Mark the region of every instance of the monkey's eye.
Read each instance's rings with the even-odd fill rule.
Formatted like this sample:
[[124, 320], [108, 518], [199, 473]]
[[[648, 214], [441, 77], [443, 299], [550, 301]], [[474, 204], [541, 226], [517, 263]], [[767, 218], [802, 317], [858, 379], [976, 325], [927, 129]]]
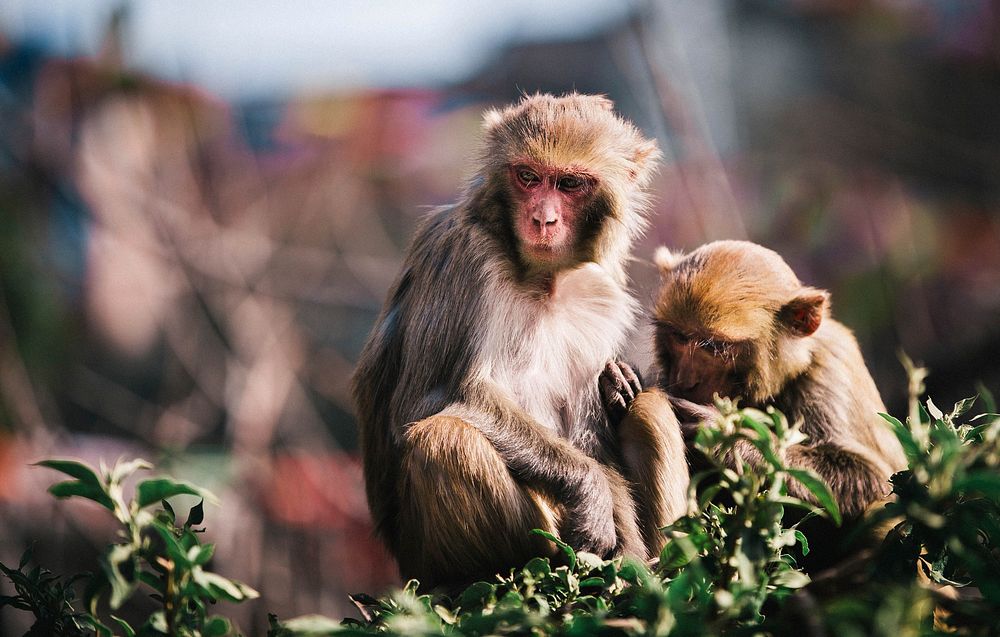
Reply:
[[531, 170], [526, 168], [519, 168], [516, 173], [519, 180], [524, 186], [531, 186], [540, 182], [539, 176]]
[[712, 339], [707, 339], [698, 343], [698, 346], [703, 350], [715, 356], [721, 356], [727, 353], [729, 348], [729, 344], [725, 342]]
[[573, 176], [562, 176], [557, 182], [557, 188], [562, 191], [567, 192], [572, 192], [580, 190], [584, 185], [584, 180]]

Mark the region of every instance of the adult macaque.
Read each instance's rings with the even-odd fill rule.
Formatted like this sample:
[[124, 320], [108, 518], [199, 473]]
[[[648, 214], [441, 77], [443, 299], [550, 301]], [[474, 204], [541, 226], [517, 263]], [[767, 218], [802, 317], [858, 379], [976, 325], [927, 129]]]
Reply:
[[[644, 557], [648, 554], [614, 433], [607, 425], [596, 380], [607, 362], [615, 358], [633, 324], [636, 307], [626, 288], [624, 265], [632, 243], [644, 227], [645, 188], [659, 156], [656, 144], [612, 112], [612, 102], [602, 97], [573, 94], [565, 96], [534, 95], [511, 107], [486, 113], [483, 161], [459, 203], [431, 213], [418, 230], [403, 267], [361, 355], [353, 381], [369, 502], [377, 530], [397, 560], [403, 577], [416, 577], [425, 585], [457, 586], [520, 564], [530, 556], [549, 553], [552, 545], [529, 531], [537, 527], [556, 533], [574, 547], [603, 555], [623, 553]], [[675, 419], [665, 454], [642, 457], [643, 462], [684, 464], [683, 445]], [[652, 523], [664, 525], [680, 513], [659, 505], [664, 519]], [[666, 437], [658, 428], [649, 437]]]
[[[846, 520], [859, 517], [871, 504], [890, 493], [889, 476], [907, 466], [900, 444], [877, 414], [886, 410], [850, 330], [829, 316], [829, 293], [803, 285], [779, 255], [756, 244], [740, 241], [718, 241], [682, 256], [661, 248], [655, 257], [663, 280], [655, 308], [655, 344], [660, 370], [659, 389], [668, 394], [687, 436], [693, 435], [699, 421], [712, 415], [714, 394], [739, 399], [741, 406], [764, 407], [772, 404], [793, 422], [801, 420], [807, 442], [788, 448], [785, 460], [788, 466], [813, 469], [828, 483]], [[763, 461], [757, 448], [743, 440], [738, 454], [753, 466]], [[816, 503], [812, 494], [794, 480], [787, 486], [793, 496]]]

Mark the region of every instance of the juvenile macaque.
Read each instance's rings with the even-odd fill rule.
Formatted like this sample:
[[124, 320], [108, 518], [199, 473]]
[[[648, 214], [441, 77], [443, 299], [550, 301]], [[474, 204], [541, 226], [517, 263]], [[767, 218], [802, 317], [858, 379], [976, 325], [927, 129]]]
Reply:
[[[403, 578], [416, 577], [425, 585], [455, 587], [523, 563], [529, 556], [551, 553], [552, 545], [529, 531], [535, 527], [554, 532], [574, 547], [603, 555], [626, 553], [641, 557], [649, 554], [630, 490], [645, 498], [643, 489], [628, 482], [633, 475], [667, 475], [664, 465], [685, 463], [679, 427], [673, 416], [636, 424], [659, 446], [634, 458], [649, 465], [630, 470], [604, 414], [597, 379], [608, 361], [615, 359], [634, 321], [635, 303], [627, 291], [624, 265], [633, 241], [643, 230], [646, 186], [659, 156], [656, 144], [612, 112], [612, 103], [603, 97], [573, 94], [565, 96], [537, 95], [485, 116], [485, 146], [482, 161], [466, 193], [456, 205], [432, 212], [417, 231], [404, 264], [361, 355], [353, 381], [368, 499], [378, 532], [398, 561]], [[677, 516], [671, 501], [643, 504], [648, 524], [664, 525]]]
[[[772, 404], [793, 422], [801, 420], [807, 442], [789, 447], [785, 461], [791, 467], [814, 469], [829, 485], [845, 519], [857, 518], [868, 506], [889, 493], [889, 476], [907, 466], [901, 446], [877, 413], [886, 411], [851, 331], [829, 316], [829, 293], [803, 285], [779, 255], [756, 244], [740, 241], [718, 241], [682, 256], [661, 248], [655, 257], [663, 281], [654, 310], [656, 351], [660, 370], [659, 389], [667, 393], [689, 439], [701, 420], [712, 416], [714, 395], [739, 399], [739, 405], [762, 408]], [[757, 448], [743, 440], [738, 454], [753, 466], [763, 461]], [[789, 483], [790, 494], [813, 503], [815, 499], [799, 482]]]

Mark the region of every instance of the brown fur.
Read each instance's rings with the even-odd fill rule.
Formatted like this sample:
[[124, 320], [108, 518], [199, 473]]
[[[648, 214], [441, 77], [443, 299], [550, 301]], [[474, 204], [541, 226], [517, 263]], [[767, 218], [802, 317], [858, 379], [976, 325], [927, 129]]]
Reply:
[[[772, 404], [794, 422], [801, 421], [806, 443], [788, 448], [785, 460], [789, 466], [813, 469], [829, 484], [846, 519], [859, 517], [870, 504], [889, 493], [888, 477], [907, 465], [901, 447], [877, 413], [886, 410], [851, 332], [829, 316], [828, 293], [802, 285], [778, 254], [757, 245], [736, 240], [711, 243], [685, 256], [659, 251], [656, 257], [664, 280], [654, 313], [659, 324], [657, 346], [664, 390], [684, 398], [684, 392], [711, 396], [711, 389], [741, 400], [742, 405], [760, 407]], [[763, 462], [759, 453], [749, 442], [738, 449], [743, 458], [753, 464]], [[788, 485], [792, 495], [814, 502], [813, 496], [798, 482]], [[685, 365], [694, 366], [688, 372], [719, 386], [698, 386], [678, 368]], [[709, 342], [723, 355], [707, 354], [697, 349]], [[678, 346], [677, 331], [690, 341]]]
[[[572, 94], [567, 96], [534, 95], [507, 109], [486, 113], [483, 161], [463, 198], [455, 206], [433, 212], [417, 231], [404, 265], [362, 353], [353, 380], [368, 497], [377, 530], [399, 562], [403, 577], [417, 577], [426, 585], [459, 586], [552, 549], [527, 531], [534, 527], [553, 530], [576, 547], [601, 554], [620, 553], [646, 556], [628, 483], [621, 475], [617, 441], [605, 418], [595, 382], [606, 361], [616, 357], [632, 325], [635, 306], [625, 287], [624, 263], [632, 243], [644, 226], [645, 187], [659, 155], [654, 142], [642, 138], [633, 126], [616, 116], [605, 98]], [[564, 170], [593, 177], [593, 188], [571, 200], [571, 248], [549, 264], [526, 260], [514, 217], [519, 214], [511, 173], [522, 161], [557, 173]]]
[[667, 537], [659, 530], [686, 513], [689, 478], [684, 455], [684, 443], [677, 420], [670, 406], [668, 397], [661, 391], [654, 389], [639, 393], [619, 427], [619, 433], [624, 461], [633, 485], [640, 529], [650, 556], [659, 556]]

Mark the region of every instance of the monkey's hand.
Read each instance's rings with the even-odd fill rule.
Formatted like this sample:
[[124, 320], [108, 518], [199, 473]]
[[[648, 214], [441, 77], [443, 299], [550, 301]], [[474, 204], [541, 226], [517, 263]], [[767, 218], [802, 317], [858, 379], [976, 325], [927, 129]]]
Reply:
[[628, 410], [635, 398], [642, 390], [642, 380], [629, 364], [619, 361], [613, 361], [608, 363], [599, 378], [599, 386], [603, 403], [610, 423], [613, 427], [617, 427], [627, 414]]
[[610, 556], [617, 546], [617, 539], [614, 520], [614, 502], [612, 488], [602, 468], [595, 462], [593, 468], [581, 482], [579, 492], [572, 504], [567, 505], [565, 522], [562, 531], [563, 539], [575, 549], [593, 553], [603, 558]]
[[669, 399], [678, 419], [685, 442], [690, 443], [694, 438], [702, 422], [713, 420], [720, 415], [718, 409], [713, 405], [706, 405], [697, 403], [681, 398], [670, 396]]

